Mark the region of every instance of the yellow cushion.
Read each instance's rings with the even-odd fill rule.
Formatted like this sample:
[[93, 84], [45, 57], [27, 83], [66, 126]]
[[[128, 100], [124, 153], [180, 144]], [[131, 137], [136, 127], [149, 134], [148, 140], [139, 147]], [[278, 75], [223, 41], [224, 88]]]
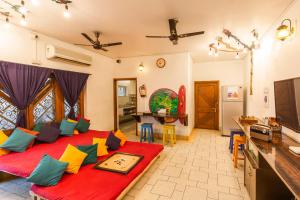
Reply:
[[121, 140], [120, 145], [122, 146], [126, 143], [127, 139], [126, 135], [122, 132], [120, 131], [122, 130], [119, 130], [115, 132], [115, 136]]
[[106, 139], [104, 138], [93, 138], [93, 144], [98, 144], [97, 155], [97, 156], [101, 156], [106, 155], [108, 154], [107, 147], [105, 144], [106, 143]]
[[83, 162], [87, 155], [87, 154], [79, 150], [75, 147], [69, 144], [68, 145], [62, 156], [60, 157], [59, 161], [65, 162], [69, 163], [66, 169], [66, 172], [77, 174]]
[[[9, 137], [5, 134], [4, 133], [4, 132], [0, 130], [0, 145], [4, 143], [8, 138]], [[5, 155], [9, 153], [9, 151], [4, 149], [0, 148], [0, 156]]]
[[78, 123], [78, 121], [70, 119], [69, 119], [66, 121], [74, 123]]

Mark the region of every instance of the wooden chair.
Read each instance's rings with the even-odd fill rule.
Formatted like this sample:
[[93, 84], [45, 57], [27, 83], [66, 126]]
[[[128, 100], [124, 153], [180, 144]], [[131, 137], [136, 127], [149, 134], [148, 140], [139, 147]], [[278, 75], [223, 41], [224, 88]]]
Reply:
[[242, 136], [238, 135], [234, 135], [234, 143], [233, 154], [233, 158], [232, 158], [234, 163], [234, 167], [237, 168], [237, 164], [238, 160], [244, 160], [244, 158], [238, 157], [239, 146], [242, 144], [244, 145], [246, 142], [246, 136], [244, 135]]

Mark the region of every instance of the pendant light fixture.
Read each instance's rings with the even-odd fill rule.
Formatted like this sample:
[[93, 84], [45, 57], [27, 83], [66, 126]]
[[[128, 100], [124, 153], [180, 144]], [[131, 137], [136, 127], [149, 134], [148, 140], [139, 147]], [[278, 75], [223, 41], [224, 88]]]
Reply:
[[8, 28], [6, 29], [10, 28], [10, 24], [9, 19], [10, 18], [6, 17], [5, 24], [5, 28]]
[[141, 70], [141, 73], [144, 69], [143, 63], [140, 63], [139, 67], [138, 68], [140, 72]]
[[240, 52], [237, 52], [235, 58], [238, 59], [240, 58], [239, 53]]
[[25, 4], [24, 0], [21, 0], [21, 4], [19, 8], [18, 9], [19, 12], [23, 15], [25, 15], [28, 11], [28, 10], [25, 6]]
[[21, 20], [20, 19], [20, 24], [23, 26], [27, 26], [28, 23], [27, 22], [24, 14], [23, 13]]
[[[277, 29], [276, 34], [276, 38], [279, 40], [284, 41], [291, 37], [293, 35], [294, 31], [294, 27], [292, 27], [292, 23], [290, 19], [284, 19], [281, 23], [281, 24]], [[287, 25], [285, 24], [287, 21]]]
[[71, 16], [68, 5], [66, 3], [65, 5], [65, 9], [63, 13], [63, 14], [65, 18], [70, 18]]

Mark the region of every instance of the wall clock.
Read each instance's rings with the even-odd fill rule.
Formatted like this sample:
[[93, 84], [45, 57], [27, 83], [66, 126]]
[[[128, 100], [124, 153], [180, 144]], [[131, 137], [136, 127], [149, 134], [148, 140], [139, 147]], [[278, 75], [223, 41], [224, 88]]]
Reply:
[[157, 59], [156, 64], [156, 66], [160, 68], [164, 68], [166, 64], [166, 60], [162, 58], [158, 58], [160, 59]]

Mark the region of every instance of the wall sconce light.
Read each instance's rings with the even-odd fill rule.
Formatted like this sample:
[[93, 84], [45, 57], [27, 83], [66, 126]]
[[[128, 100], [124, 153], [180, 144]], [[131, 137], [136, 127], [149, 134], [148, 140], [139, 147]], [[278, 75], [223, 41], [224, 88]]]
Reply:
[[[289, 38], [290, 38], [290, 37], [294, 32], [294, 27], [292, 27], [292, 23], [290, 19], [284, 19], [281, 23], [281, 24], [277, 29], [276, 34], [276, 38], [279, 40], [284, 41]], [[289, 25], [284, 24], [286, 21], [288, 24]]]
[[144, 69], [143, 63], [140, 63], [139, 67], [138, 68], [140, 72], [141, 70], [141, 73]]

